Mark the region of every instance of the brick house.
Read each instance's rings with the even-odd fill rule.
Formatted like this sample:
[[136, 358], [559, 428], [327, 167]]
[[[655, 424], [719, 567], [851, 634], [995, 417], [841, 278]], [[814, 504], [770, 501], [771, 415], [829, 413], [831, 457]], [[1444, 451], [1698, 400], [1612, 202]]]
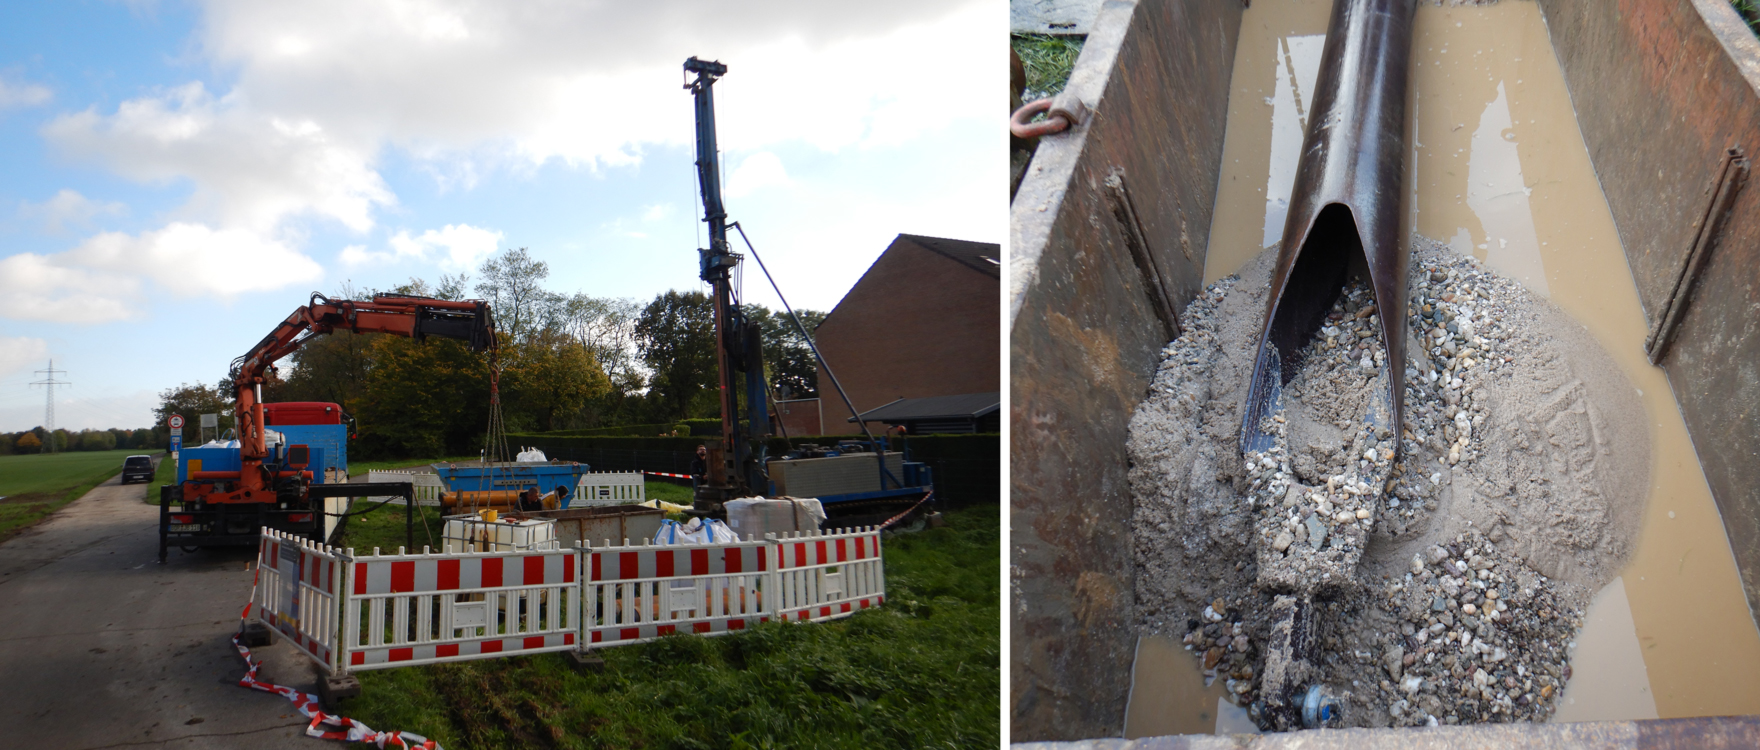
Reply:
[[[900, 234], [815, 330], [816, 342], [859, 412], [867, 412], [897, 400], [998, 392], [1001, 384], [1001, 326], [1000, 245]], [[823, 424], [827, 432], [849, 434], [860, 431], [849, 420], [853, 415], [840, 399], [821, 366], [818, 376]], [[886, 425], [872, 422], [869, 426], [878, 433]]]
[[773, 401], [770, 415], [772, 435], [804, 436], [824, 434], [821, 410], [821, 399], [817, 398], [804, 399], [780, 400]]

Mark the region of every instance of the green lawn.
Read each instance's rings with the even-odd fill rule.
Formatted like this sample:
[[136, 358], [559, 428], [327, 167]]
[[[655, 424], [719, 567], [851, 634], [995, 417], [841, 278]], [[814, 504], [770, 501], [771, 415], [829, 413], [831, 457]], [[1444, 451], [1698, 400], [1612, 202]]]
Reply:
[[158, 505], [160, 500], [161, 486], [168, 484], [175, 484], [176, 476], [176, 465], [167, 453], [158, 462], [153, 480], [147, 486], [143, 501], [149, 504]]
[[343, 714], [378, 728], [414, 731], [456, 748], [535, 747], [783, 748], [787, 747], [907, 748], [930, 747], [996, 747], [1000, 741], [1000, 507], [993, 504], [946, 513], [949, 526], [885, 540], [888, 605], [837, 621], [815, 624], [770, 624], [722, 637], [671, 636], [652, 643], [599, 650], [608, 667], [601, 673], [576, 673], [563, 655], [553, 654], [358, 673], [364, 694], [343, 701]]
[[693, 491], [691, 487], [664, 482], [648, 480], [644, 482], [646, 499], [657, 500], [688, 506], [693, 503]]
[[1064, 88], [1085, 41], [1085, 37], [1017, 34], [1010, 37], [1012, 48], [1021, 60], [1027, 76], [1026, 87], [1022, 97], [1023, 103], [1054, 96]]
[[120, 472], [125, 457], [150, 452], [135, 450], [117, 450], [47, 454], [0, 456], [0, 514], [0, 541], [33, 524]]

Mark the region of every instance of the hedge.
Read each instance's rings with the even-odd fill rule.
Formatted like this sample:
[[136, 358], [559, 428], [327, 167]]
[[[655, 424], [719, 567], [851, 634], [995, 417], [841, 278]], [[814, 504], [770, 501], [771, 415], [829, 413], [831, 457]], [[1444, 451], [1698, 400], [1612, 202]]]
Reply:
[[[568, 433], [524, 433], [507, 435], [510, 444], [540, 448], [549, 458], [587, 463], [595, 471], [642, 471], [687, 474], [697, 446], [704, 442], [700, 437], [587, 436]], [[993, 433], [973, 435], [941, 435], [913, 436], [906, 439], [909, 460], [926, 462], [932, 469], [938, 500], [953, 505], [1000, 502], [1002, 481], [1000, 473], [1001, 436]], [[860, 435], [799, 437], [788, 440], [775, 436], [767, 439], [770, 455], [783, 455], [791, 445], [813, 444], [833, 445], [840, 440], [861, 439]]]

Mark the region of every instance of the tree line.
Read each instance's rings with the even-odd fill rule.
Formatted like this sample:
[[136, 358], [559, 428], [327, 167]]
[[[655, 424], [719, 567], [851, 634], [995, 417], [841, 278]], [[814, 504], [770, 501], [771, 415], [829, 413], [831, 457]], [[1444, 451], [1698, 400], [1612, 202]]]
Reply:
[[[359, 300], [388, 292], [454, 300], [477, 298], [487, 300], [498, 328], [498, 391], [506, 432], [557, 431], [718, 417], [713, 306], [704, 293], [666, 291], [644, 304], [633, 299], [567, 294], [545, 288], [549, 267], [523, 248], [505, 250], [483, 261], [474, 284], [467, 274], [442, 275], [435, 284], [416, 277], [389, 290], [367, 290], [344, 284], [337, 296]], [[314, 338], [270, 373], [263, 393], [265, 402], [314, 401], [338, 403], [353, 420], [351, 454], [363, 458], [425, 457], [474, 454], [483, 446], [489, 419], [489, 357], [456, 340], [432, 339], [422, 342], [398, 336], [340, 332]], [[816, 366], [810, 347], [787, 316], [752, 304], [743, 308], [748, 318], [762, 326], [766, 379], [778, 399], [817, 396]], [[154, 415], [158, 425], [175, 413], [185, 417], [185, 444], [194, 444], [198, 414], [218, 413], [222, 433], [232, 428], [233, 384], [224, 376], [211, 386], [198, 382], [164, 390]], [[810, 332], [825, 318], [823, 312], [797, 311]]]
[[166, 436], [162, 431], [146, 428], [132, 430], [115, 428], [106, 430], [88, 429], [77, 431], [58, 429], [51, 433], [41, 426], [16, 433], [0, 433], [0, 455], [79, 451], [101, 451], [123, 449], [152, 449], [164, 443]]

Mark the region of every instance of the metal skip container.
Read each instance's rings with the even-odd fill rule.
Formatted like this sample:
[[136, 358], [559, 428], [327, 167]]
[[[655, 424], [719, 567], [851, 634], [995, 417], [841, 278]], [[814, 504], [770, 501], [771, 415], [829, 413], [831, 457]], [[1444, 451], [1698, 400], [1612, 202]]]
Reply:
[[621, 505], [553, 510], [524, 514], [531, 517], [554, 520], [555, 537], [562, 549], [593, 544], [622, 544], [624, 540], [651, 540], [658, 531], [666, 513], [662, 509], [635, 505]]

